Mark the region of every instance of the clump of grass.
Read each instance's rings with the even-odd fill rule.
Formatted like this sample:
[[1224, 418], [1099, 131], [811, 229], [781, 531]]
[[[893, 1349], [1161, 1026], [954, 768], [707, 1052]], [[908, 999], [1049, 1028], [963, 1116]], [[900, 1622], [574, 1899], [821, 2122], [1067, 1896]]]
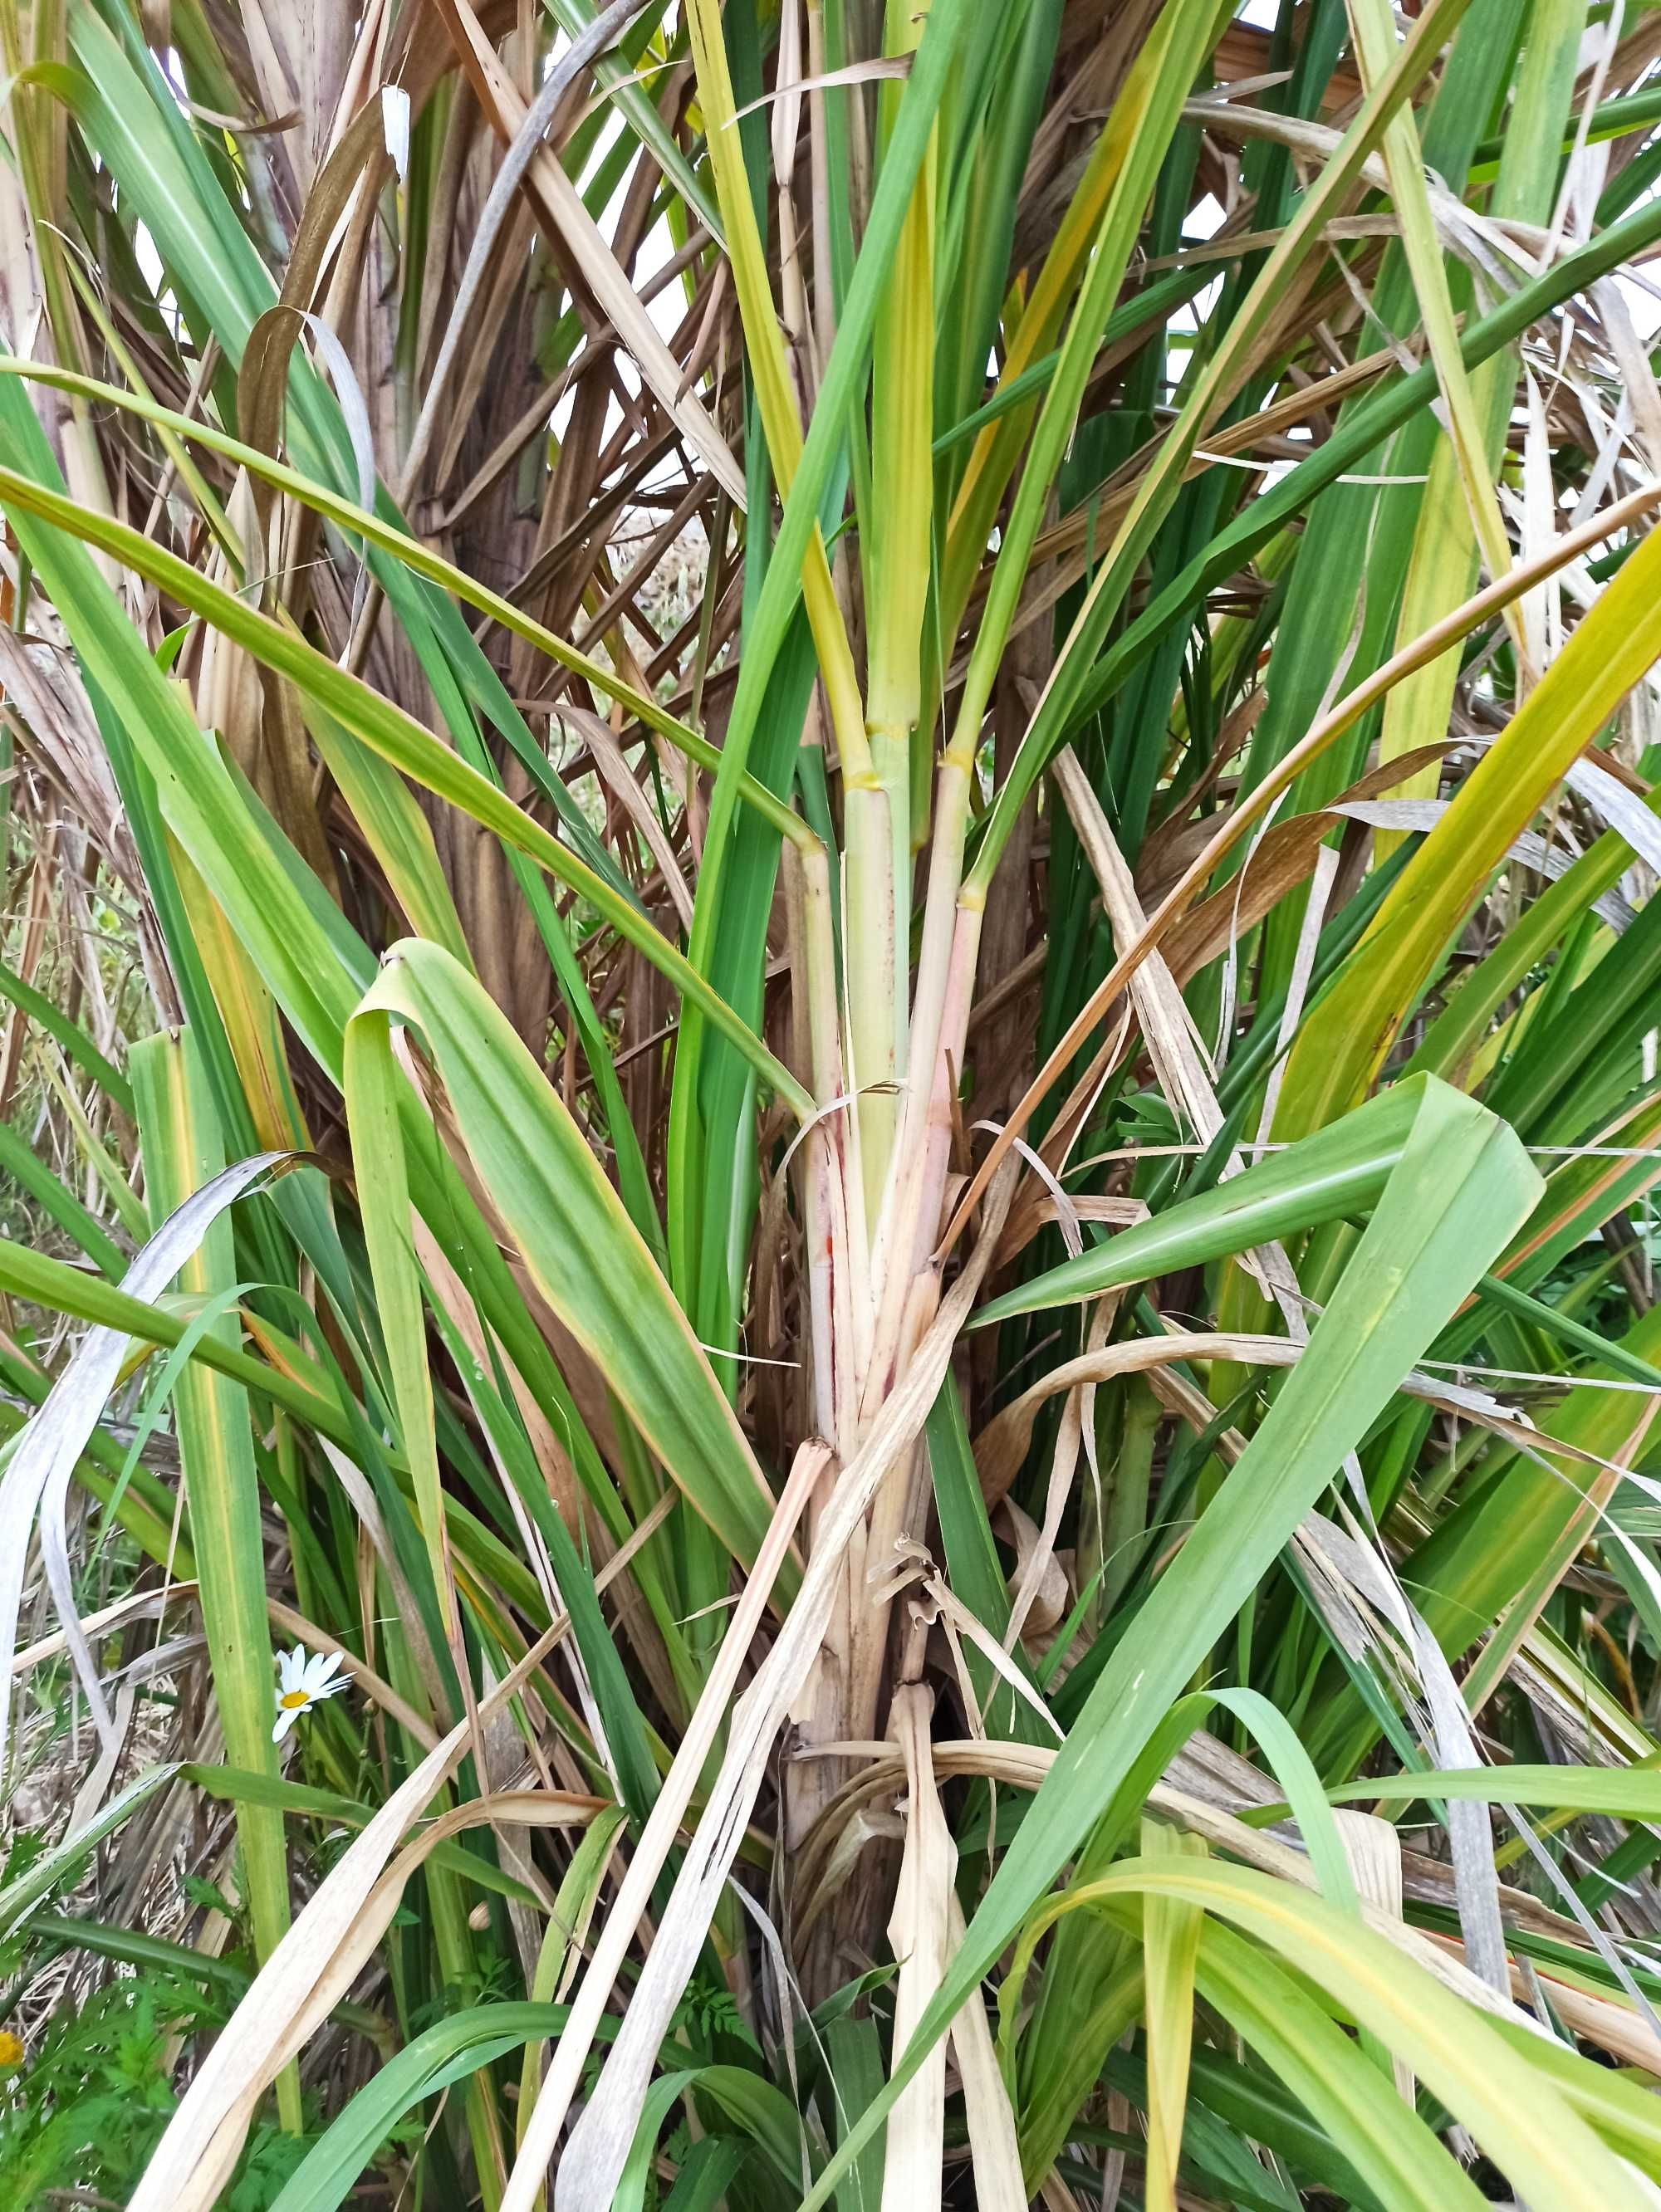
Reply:
[[1574, 0], [1104, 10], [1083, 0], [618, 0], [342, 9], [3, 5], [8, 327], [0, 362], [1, 1176], [14, 1237], [0, 1252], [0, 1750], [12, 1844], [0, 1896], [1, 2197], [173, 2212], [477, 2203], [493, 2212], [1050, 2206], [1635, 2207], [1661, 2183], [1654, 1928], [1661, 1618], [1651, 1418], [1661, 1376], [1649, 1199], [1661, 1155], [1661, 840], [1655, 802], [1661, 434], [1645, 266], [1661, 239], [1652, 35]]

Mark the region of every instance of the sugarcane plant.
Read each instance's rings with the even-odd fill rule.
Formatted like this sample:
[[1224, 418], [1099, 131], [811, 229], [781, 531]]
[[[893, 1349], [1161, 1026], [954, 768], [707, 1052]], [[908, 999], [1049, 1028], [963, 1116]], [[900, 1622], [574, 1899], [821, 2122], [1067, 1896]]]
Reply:
[[[7, 896], [0, 958], [0, 2199], [304, 2212], [386, 2201], [510, 2212], [1073, 2206], [1641, 2207], [1661, 2191], [1661, 1443], [1650, 1193], [1661, 1172], [1661, 410], [1648, 261], [1661, 246], [1661, 44], [1615, 0], [0, 0], [0, 852]], [[125, 2024], [143, 2119], [93, 2093], [81, 2013]]]

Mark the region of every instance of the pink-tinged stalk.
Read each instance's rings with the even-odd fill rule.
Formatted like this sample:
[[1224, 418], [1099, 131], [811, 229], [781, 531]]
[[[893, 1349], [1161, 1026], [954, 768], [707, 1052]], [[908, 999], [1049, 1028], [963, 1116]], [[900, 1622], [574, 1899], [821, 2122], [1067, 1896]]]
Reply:
[[915, 1277], [930, 1264], [937, 1242], [953, 1134], [956, 1089], [963, 1066], [968, 1024], [971, 1010], [984, 910], [981, 903], [964, 897], [957, 907], [928, 1126], [916, 1242], [912, 1253], [910, 1272]]
[[862, 1394], [862, 1407], [869, 1418], [897, 1380], [902, 1323], [911, 1277], [911, 1260], [922, 1232], [932, 1237], [934, 1224], [920, 1232], [924, 1199], [923, 1170], [936, 1084], [942, 1077], [937, 1063], [950, 982], [967, 823], [972, 759], [949, 750], [940, 769], [924, 923], [912, 1012], [910, 1068], [893, 1160], [873, 1248], [871, 1274], [876, 1318], [872, 1355]]
[[892, 1150], [896, 1124], [895, 1004], [901, 977], [896, 952], [897, 932], [889, 795], [879, 785], [848, 784], [844, 795], [843, 950], [848, 1003], [848, 1062], [855, 1097], [859, 1165], [867, 1213], [878, 1206]]
[[[848, 1425], [846, 1367], [857, 1335], [850, 1295], [855, 1273], [863, 1275], [863, 1222], [850, 1224], [849, 1215], [849, 1153], [843, 1093], [843, 1072], [828, 854], [818, 841], [794, 848], [794, 865], [786, 875], [804, 977], [809, 1079], [818, 1115], [806, 1132], [805, 1226], [814, 1413], [817, 1431], [826, 1441], [844, 1448], [841, 1432]], [[855, 1271], [851, 1225], [860, 1239], [859, 1267]]]

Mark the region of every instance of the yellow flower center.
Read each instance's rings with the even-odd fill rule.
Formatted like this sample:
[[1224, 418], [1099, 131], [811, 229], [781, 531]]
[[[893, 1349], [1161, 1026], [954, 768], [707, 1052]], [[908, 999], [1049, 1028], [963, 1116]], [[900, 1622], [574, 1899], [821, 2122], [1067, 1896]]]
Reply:
[[310, 1701], [309, 1692], [302, 1690], [295, 1690], [283, 1694], [278, 1700], [279, 1707], [284, 1710], [296, 1710], [306, 1706]]
[[0, 2070], [8, 2070], [21, 2066], [26, 2055], [25, 2045], [18, 2037], [8, 2032], [0, 2032]]

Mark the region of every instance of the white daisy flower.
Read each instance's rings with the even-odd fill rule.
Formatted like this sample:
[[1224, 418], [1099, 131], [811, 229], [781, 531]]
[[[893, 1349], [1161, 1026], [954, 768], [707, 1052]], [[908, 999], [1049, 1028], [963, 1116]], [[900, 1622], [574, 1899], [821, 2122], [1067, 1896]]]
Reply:
[[346, 1679], [337, 1679], [344, 1662], [339, 1654], [308, 1654], [304, 1646], [297, 1644], [291, 1653], [278, 1654], [279, 1685], [277, 1695], [277, 1718], [272, 1731], [272, 1741], [280, 1743], [297, 1720], [313, 1705], [348, 1687]]

